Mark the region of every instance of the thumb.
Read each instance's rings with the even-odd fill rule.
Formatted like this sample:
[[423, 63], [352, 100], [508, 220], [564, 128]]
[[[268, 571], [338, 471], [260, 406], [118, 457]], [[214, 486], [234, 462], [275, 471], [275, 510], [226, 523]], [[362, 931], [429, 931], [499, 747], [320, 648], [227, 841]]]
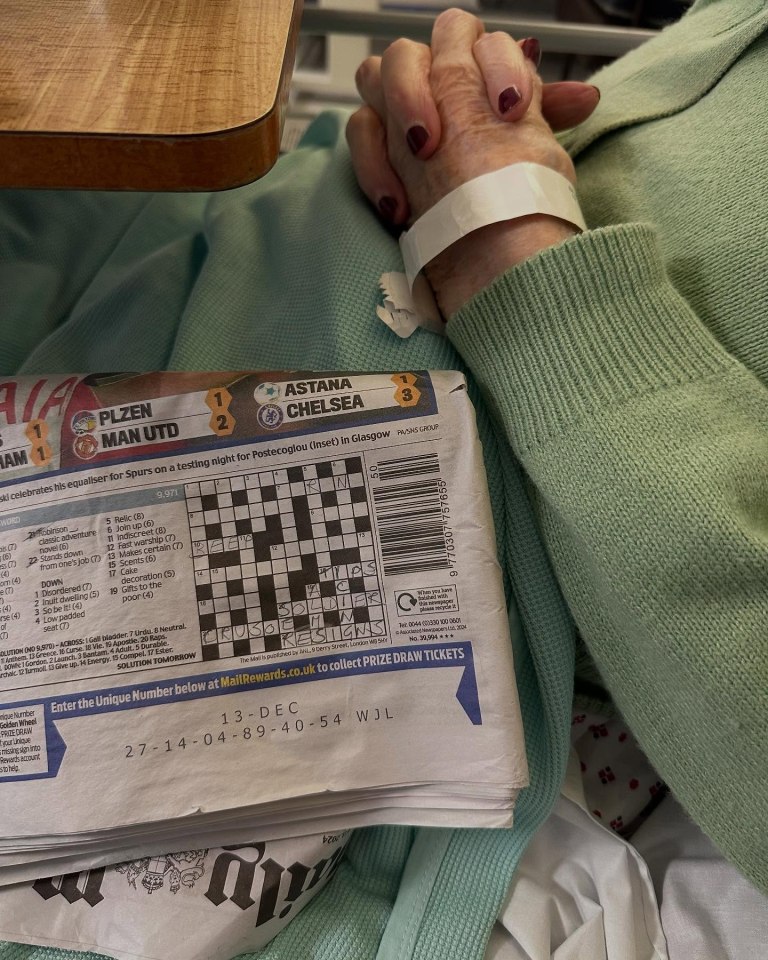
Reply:
[[587, 119], [594, 111], [600, 101], [600, 90], [592, 85], [576, 82], [558, 82], [544, 85], [542, 91], [542, 114], [554, 132], [562, 131], [578, 125]]

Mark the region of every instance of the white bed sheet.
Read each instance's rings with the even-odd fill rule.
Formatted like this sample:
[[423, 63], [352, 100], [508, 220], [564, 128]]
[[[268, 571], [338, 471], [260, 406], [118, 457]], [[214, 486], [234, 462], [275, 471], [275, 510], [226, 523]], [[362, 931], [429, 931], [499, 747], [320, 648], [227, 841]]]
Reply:
[[584, 796], [579, 760], [573, 752], [562, 794], [555, 808], [526, 851], [490, 939], [484, 960], [757, 960], [768, 957], [768, 900], [729, 864], [671, 797], [666, 797], [628, 843], [590, 814]]

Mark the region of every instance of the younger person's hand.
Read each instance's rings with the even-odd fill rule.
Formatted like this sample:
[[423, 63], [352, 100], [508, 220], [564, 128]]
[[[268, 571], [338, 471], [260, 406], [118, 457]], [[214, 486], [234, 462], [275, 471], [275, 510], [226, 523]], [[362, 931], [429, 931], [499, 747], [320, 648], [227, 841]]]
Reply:
[[[546, 165], [575, 182], [574, 166], [552, 132], [575, 125], [591, 114], [599, 99], [599, 91], [585, 84], [542, 84], [537, 72], [538, 44], [534, 40], [517, 44], [507, 34], [485, 34], [481, 22], [470, 14], [454, 9], [443, 12], [434, 23], [431, 47], [402, 39], [392, 44], [381, 58], [368, 58], [357, 71], [356, 82], [365, 104], [349, 120], [347, 135], [355, 171], [364, 192], [388, 221], [401, 226], [417, 218], [454, 188], [478, 176], [516, 162], [528, 161]], [[436, 258], [426, 270], [444, 314], [450, 315], [470, 296], [505, 269], [544, 247], [572, 236], [575, 228], [553, 217], [539, 215], [486, 227], [462, 239]]]

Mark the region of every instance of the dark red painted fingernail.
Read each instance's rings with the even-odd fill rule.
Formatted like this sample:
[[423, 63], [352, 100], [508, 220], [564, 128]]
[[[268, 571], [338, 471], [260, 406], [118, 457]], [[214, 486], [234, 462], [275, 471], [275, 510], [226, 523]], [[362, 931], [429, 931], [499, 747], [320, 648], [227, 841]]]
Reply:
[[538, 68], [541, 61], [541, 46], [539, 40], [536, 38], [526, 38], [520, 45], [524, 56], [530, 60]]
[[498, 100], [499, 112], [503, 114], [509, 111], [521, 101], [522, 95], [516, 86], [510, 86], [501, 93]]
[[417, 125], [413, 125], [407, 132], [406, 138], [409, 147], [414, 155], [418, 154], [429, 139], [429, 133], [423, 126]]
[[393, 221], [397, 210], [397, 203], [395, 199], [388, 196], [384, 196], [379, 200], [378, 207], [382, 215], [388, 220]]

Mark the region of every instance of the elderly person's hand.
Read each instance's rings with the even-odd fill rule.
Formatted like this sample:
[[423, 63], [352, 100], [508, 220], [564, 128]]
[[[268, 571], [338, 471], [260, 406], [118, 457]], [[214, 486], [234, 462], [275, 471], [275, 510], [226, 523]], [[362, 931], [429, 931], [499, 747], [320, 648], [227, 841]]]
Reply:
[[[592, 113], [600, 97], [596, 87], [572, 83], [543, 85], [538, 75], [538, 43], [532, 39], [517, 44], [505, 33], [486, 34], [478, 18], [455, 8], [442, 13], [434, 23], [431, 47], [401, 39], [392, 44], [381, 58], [368, 58], [357, 71], [356, 82], [365, 104], [350, 119], [347, 132], [354, 168], [363, 191], [386, 219], [399, 226], [416, 219], [454, 188], [480, 175], [519, 161], [544, 164], [575, 182], [574, 166], [552, 132], [576, 125]], [[483, 227], [454, 244], [427, 266], [426, 272], [444, 315], [449, 316], [477, 291], [510, 266], [575, 234], [575, 228], [552, 216], [536, 215]]]

